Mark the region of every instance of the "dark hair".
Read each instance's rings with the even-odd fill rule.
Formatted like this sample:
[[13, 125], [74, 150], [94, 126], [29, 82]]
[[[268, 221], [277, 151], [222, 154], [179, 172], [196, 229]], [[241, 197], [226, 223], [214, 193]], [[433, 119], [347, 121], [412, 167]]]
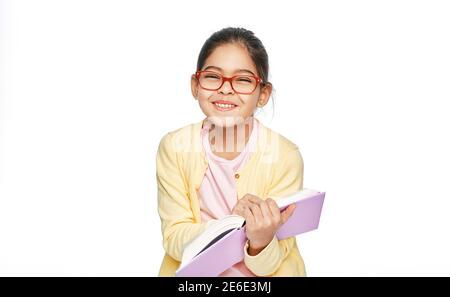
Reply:
[[261, 41], [256, 37], [252, 31], [242, 28], [228, 27], [214, 33], [207, 39], [202, 47], [198, 57], [197, 70], [201, 70], [210, 54], [219, 46], [230, 43], [237, 43], [246, 47], [256, 67], [259, 76], [264, 84], [268, 82], [269, 66], [268, 55]]

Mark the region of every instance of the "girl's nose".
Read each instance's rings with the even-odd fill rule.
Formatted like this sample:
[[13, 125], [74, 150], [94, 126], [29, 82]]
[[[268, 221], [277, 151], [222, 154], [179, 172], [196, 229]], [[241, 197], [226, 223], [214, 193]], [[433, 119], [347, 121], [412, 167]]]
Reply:
[[222, 86], [219, 90], [220, 93], [223, 94], [228, 94], [233, 93], [233, 90], [231, 86], [231, 82], [229, 81], [225, 81]]

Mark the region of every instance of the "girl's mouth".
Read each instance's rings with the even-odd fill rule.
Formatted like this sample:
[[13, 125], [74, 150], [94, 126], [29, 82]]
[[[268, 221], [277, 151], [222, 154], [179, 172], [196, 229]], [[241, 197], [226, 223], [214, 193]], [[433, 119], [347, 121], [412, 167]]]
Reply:
[[213, 104], [217, 110], [222, 111], [229, 111], [234, 109], [238, 106], [230, 103], [224, 104], [226, 103], [213, 102]]

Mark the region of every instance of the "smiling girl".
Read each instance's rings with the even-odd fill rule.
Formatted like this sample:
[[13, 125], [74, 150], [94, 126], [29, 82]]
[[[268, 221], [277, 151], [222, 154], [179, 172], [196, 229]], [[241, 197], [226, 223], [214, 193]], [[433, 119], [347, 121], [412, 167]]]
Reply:
[[200, 121], [167, 133], [160, 142], [157, 154], [158, 211], [160, 216], [165, 255], [159, 272], [159, 276], [173, 276], [180, 264], [184, 246], [215, 220], [231, 214], [241, 215], [245, 218], [247, 240], [243, 251], [244, 259], [223, 272], [220, 276], [306, 276], [305, 267], [294, 236], [280, 241], [275, 235], [278, 229], [293, 213], [295, 206], [291, 205], [281, 213], [275, 202], [279, 198], [303, 189], [303, 161], [297, 145], [260, 123], [254, 116], [256, 110], [266, 105], [272, 93], [272, 85], [268, 80], [269, 65], [266, 51], [262, 43], [251, 31], [241, 28], [225, 28], [215, 33], [207, 39], [199, 54], [196, 71], [191, 78], [191, 92], [206, 117]]

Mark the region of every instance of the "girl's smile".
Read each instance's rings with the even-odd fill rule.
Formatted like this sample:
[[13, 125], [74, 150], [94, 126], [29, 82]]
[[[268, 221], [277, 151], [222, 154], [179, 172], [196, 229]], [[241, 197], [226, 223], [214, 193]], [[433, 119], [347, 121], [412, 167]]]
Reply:
[[239, 105], [232, 103], [234, 102], [223, 100], [217, 100], [213, 102], [212, 103], [218, 111], [225, 112], [231, 111], [236, 109], [238, 106]]

